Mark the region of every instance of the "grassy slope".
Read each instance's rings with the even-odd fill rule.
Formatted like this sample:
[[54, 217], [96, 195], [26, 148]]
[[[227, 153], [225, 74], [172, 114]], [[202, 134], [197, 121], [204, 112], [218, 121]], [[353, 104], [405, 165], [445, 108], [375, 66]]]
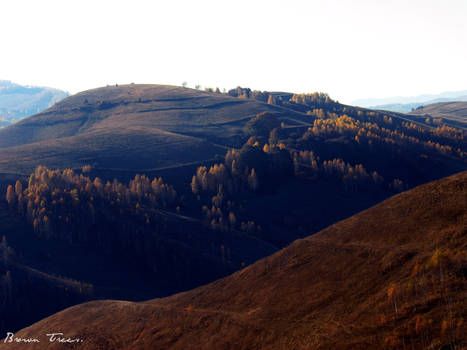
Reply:
[[417, 110], [412, 111], [410, 114], [420, 116], [426, 117], [426, 115], [437, 118], [440, 117], [448, 120], [452, 120], [459, 127], [467, 128], [467, 102], [442, 102], [440, 103], [431, 104]]
[[78, 167], [87, 163], [96, 164], [103, 168], [140, 169], [151, 169], [176, 165], [182, 163], [212, 159], [217, 154], [221, 155], [225, 154], [225, 145], [217, 145], [211, 140], [220, 134], [225, 139], [239, 134], [244, 122], [261, 111], [278, 109], [255, 100], [246, 100], [184, 88], [156, 85], [126, 85], [128, 86], [102, 88], [83, 92], [68, 98], [46, 111], [0, 131], [0, 148], [10, 148], [2, 150], [0, 157], [0, 170], [7, 172], [28, 172], [39, 162], [52, 167]]
[[[120, 301], [99, 301], [72, 307], [21, 331], [22, 337], [38, 337], [50, 331], [59, 329], [71, 337], [79, 337], [85, 340], [78, 349], [188, 349], [357, 349], [380, 348], [426, 348], [432, 344], [438, 349], [452, 340], [460, 347], [466, 339], [458, 322], [442, 331], [443, 320], [449, 316], [459, 320], [467, 316], [462, 292], [465, 288], [466, 246], [467, 171], [395, 196], [359, 214], [338, 223], [310, 237], [295, 242], [287, 248], [228, 277], [192, 291], [142, 303], [132, 303]], [[60, 345], [43, 343], [36, 346], [0, 344], [0, 349], [61, 349]], [[399, 302], [397, 312], [394, 311], [393, 299], [388, 298], [388, 288], [395, 286], [394, 299]], [[412, 337], [392, 341], [395, 332], [399, 334], [414, 333]], [[447, 256], [432, 262], [437, 251]], [[415, 285], [409, 293], [404, 287], [414, 281]], [[383, 314], [388, 318], [386, 322], [380, 321]]]

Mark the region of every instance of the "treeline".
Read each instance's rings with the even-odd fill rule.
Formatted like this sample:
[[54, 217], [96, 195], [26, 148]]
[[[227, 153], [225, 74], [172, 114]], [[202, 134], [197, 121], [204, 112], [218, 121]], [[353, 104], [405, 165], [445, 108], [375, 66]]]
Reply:
[[42, 239], [56, 239], [72, 243], [88, 244], [111, 254], [137, 255], [143, 258], [149, 266], [155, 268], [156, 260], [153, 253], [164, 255], [158, 244], [158, 234], [167, 232], [167, 218], [158, 210], [165, 208], [177, 209], [177, 195], [173, 187], [165, 184], [161, 178], [150, 179], [143, 175], [136, 175], [127, 186], [117, 181], [103, 183], [99, 178], [91, 179], [70, 169], [62, 170], [50, 170], [40, 165], [31, 176], [25, 189], [19, 180], [14, 186], [8, 186], [6, 199], [10, 207], [26, 218], [33, 227], [36, 234]]
[[240, 150], [233, 149], [226, 152], [224, 163], [215, 164], [209, 168], [202, 166], [198, 168], [191, 181], [191, 189], [201, 203], [204, 219], [216, 230], [238, 229], [250, 233], [262, 230], [250, 219], [238, 220], [235, 210], [238, 209], [236, 200], [248, 193], [259, 195], [273, 190], [293, 176], [293, 163], [290, 153], [283, 149], [264, 150], [260, 148], [258, 142], [252, 137]]
[[[459, 141], [464, 141], [463, 132], [454, 128], [446, 127], [439, 127], [433, 130], [427, 130], [412, 123], [403, 122], [400, 127], [387, 127], [392, 124], [392, 118], [383, 119], [387, 124], [383, 127], [374, 122], [364, 122], [346, 115], [342, 115], [335, 118], [321, 118], [314, 120], [314, 126], [309, 128], [302, 137], [305, 141], [312, 137], [321, 137], [325, 138], [346, 136], [358, 143], [363, 143], [370, 145], [376, 143], [401, 146], [407, 146], [414, 147], [420, 151], [434, 151], [446, 155], [451, 155], [463, 158], [467, 154], [459, 147], [455, 148]], [[447, 140], [445, 138], [453, 138], [445, 144], [439, 143]]]
[[[346, 115], [332, 119], [314, 119], [314, 128], [308, 128], [303, 135], [297, 133], [295, 128], [287, 128], [281, 120], [281, 115], [277, 113], [263, 112], [250, 120], [244, 128], [244, 133], [250, 137], [241, 150], [230, 150], [225, 156], [225, 168], [219, 168], [220, 178], [218, 182], [211, 180], [212, 185], [206, 185], [202, 188], [210, 187], [211, 192], [215, 192], [219, 183], [223, 185], [223, 189], [230, 193], [237, 193], [248, 185], [250, 189], [257, 190], [261, 184], [268, 191], [274, 190], [294, 174], [298, 176], [305, 175], [311, 178], [325, 180], [336, 180], [342, 183], [344, 190], [353, 191], [366, 189], [370, 191], [382, 189], [399, 192], [408, 188], [401, 178], [390, 176], [386, 179], [375, 170], [368, 170], [363, 163], [356, 163], [340, 157], [331, 157], [322, 160], [313, 149], [315, 145], [319, 144], [318, 149], [330, 149], [333, 144], [327, 144], [326, 140], [343, 136], [347, 136], [356, 143], [359, 135], [363, 138], [364, 128], [360, 122]], [[328, 99], [326, 94], [309, 94], [302, 98], [319, 99]], [[201, 173], [193, 177], [192, 187], [199, 188], [199, 184], [194, 180], [203, 178]], [[392, 124], [392, 118], [387, 117], [383, 119], [385, 123]], [[315, 109], [319, 115], [325, 112], [321, 109]], [[366, 121], [366, 125], [379, 126]], [[215, 173], [219, 170], [213, 168], [209, 171]], [[314, 142], [306, 142], [312, 138]], [[209, 172], [206, 179], [210, 179]]]
[[8, 187], [6, 196], [10, 209], [25, 218], [40, 239], [64, 241], [69, 244], [88, 247], [103, 254], [124, 262], [160, 281], [160, 290], [166, 291], [183, 290], [220, 277], [232, 271], [233, 267], [249, 259], [248, 254], [237, 254], [234, 262], [230, 256], [230, 241], [202, 225], [200, 220], [181, 215], [183, 198], [177, 194], [173, 187], [167, 184], [160, 178], [149, 179], [146, 175], [137, 175], [126, 185], [116, 180], [104, 182], [98, 177], [93, 179], [69, 169], [63, 170], [50, 170], [43, 166], [39, 166], [30, 177], [26, 187], [19, 181]]
[[[273, 93], [266, 91], [259, 91], [248, 88], [237, 87], [228, 91], [227, 94], [234, 97], [248, 99], [255, 99], [273, 105], [285, 105], [289, 106], [294, 104], [299, 105], [313, 106], [317, 107], [324, 106], [328, 106], [338, 104], [330, 98], [328, 94], [320, 92], [302, 94], [282, 93]], [[215, 92], [212, 89], [208, 91]]]
[[405, 190], [407, 188], [401, 179], [393, 179], [389, 182], [385, 182], [385, 179], [375, 171], [369, 171], [361, 164], [352, 165], [339, 158], [328, 160], [320, 161], [320, 158], [311, 151], [299, 151], [293, 153], [294, 167], [296, 175], [304, 174], [308, 176], [312, 176], [316, 179], [332, 179], [336, 180], [343, 185], [344, 190], [348, 191], [369, 190], [378, 190], [382, 188], [398, 192]]
[[[331, 181], [339, 183], [343, 191], [352, 192], [364, 191], [378, 193], [385, 191], [390, 193], [399, 192], [407, 189], [407, 185], [400, 179], [390, 177], [386, 179], [375, 170], [368, 170], [361, 164], [353, 164], [340, 158], [323, 160], [311, 150], [297, 150], [286, 145], [281, 139], [286, 133], [275, 115], [270, 113], [261, 113], [250, 122], [244, 130], [249, 135], [255, 133], [259, 136], [251, 136], [240, 150], [233, 149], [226, 152], [223, 163], [215, 164], [209, 167], [200, 166], [192, 177], [191, 190], [200, 203], [203, 220], [213, 229], [225, 231], [232, 230], [239, 230], [251, 233], [259, 233], [261, 226], [268, 226], [267, 222], [259, 224], [249, 214], [240, 203], [256, 196], [263, 196], [276, 192], [295, 177], [307, 178], [312, 181]], [[292, 200], [301, 200], [299, 197]]]

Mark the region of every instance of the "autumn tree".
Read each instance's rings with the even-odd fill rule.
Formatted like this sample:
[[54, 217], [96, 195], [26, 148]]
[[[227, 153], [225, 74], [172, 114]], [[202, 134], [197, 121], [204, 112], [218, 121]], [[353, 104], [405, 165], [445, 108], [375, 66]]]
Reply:
[[12, 185], [8, 185], [6, 193], [6, 201], [7, 201], [9, 205], [13, 205], [15, 203], [16, 199], [16, 195], [14, 187]]
[[248, 177], [248, 182], [249, 186], [252, 191], [256, 191], [257, 190], [259, 185], [258, 180], [255, 169], [253, 168], [250, 173]]
[[23, 193], [23, 186], [21, 182], [22, 181], [17, 180], [15, 184], [15, 191], [16, 195], [19, 195]]
[[271, 94], [270, 93], [267, 101], [267, 104], [274, 105], [278, 104], [277, 103], [276, 98]]
[[191, 188], [192, 192], [196, 195], [199, 194], [200, 190], [200, 186], [198, 182], [198, 179], [196, 175], [193, 175], [191, 183]]
[[236, 223], [236, 218], [234, 213], [232, 212], [230, 212], [229, 215], [229, 222], [232, 227], [234, 227]]

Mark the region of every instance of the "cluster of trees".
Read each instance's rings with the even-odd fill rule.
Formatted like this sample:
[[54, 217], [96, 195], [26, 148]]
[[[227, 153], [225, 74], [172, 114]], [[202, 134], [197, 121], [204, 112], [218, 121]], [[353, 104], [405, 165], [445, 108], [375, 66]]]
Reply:
[[[356, 142], [366, 142], [370, 145], [375, 142], [400, 145], [408, 143], [412, 146], [417, 146], [421, 149], [433, 150], [437, 152], [462, 158], [466, 156], [466, 150], [459, 147], [459, 141], [463, 146], [465, 143], [465, 131], [445, 125], [441, 125], [442, 120], [438, 119], [434, 123], [431, 119], [426, 123], [431, 125], [436, 124], [436, 128], [429, 128], [413, 122], [406, 122], [402, 120], [395, 120], [386, 114], [376, 111], [371, 111], [343, 106], [331, 99], [327, 94], [318, 92], [307, 94], [293, 94], [273, 95], [269, 92], [253, 91], [248, 88], [239, 87], [229, 91], [228, 95], [243, 98], [253, 98], [271, 104], [284, 104], [291, 108], [305, 112], [310, 116], [326, 121], [312, 128], [315, 135], [328, 136], [351, 133]], [[258, 136], [261, 134], [255, 134], [255, 125], [247, 125], [247, 134]], [[253, 121], [249, 124], [257, 123]]]
[[[90, 249], [145, 273], [149, 278], [161, 281], [156, 290], [165, 292], [189, 288], [223, 276], [241, 263], [248, 260], [253, 254], [236, 251], [231, 255], [232, 246], [238, 242], [225, 232], [240, 229], [251, 232], [259, 228], [248, 220], [237, 220], [233, 206], [224, 198], [228, 195], [221, 187], [226, 183], [225, 164], [218, 164], [205, 172], [199, 171], [199, 190], [204, 200], [204, 192], [215, 191], [213, 205], [209, 194], [210, 221], [204, 226], [201, 213], [188, 217], [183, 215], [180, 207], [183, 203], [183, 213], [190, 215], [202, 208], [202, 203], [193, 198], [178, 195], [172, 187], [159, 178], [151, 179], [144, 175], [137, 175], [125, 185], [117, 180], [104, 182], [98, 177], [91, 179], [81, 172], [70, 170], [52, 170], [40, 165], [31, 175], [27, 184], [19, 181], [7, 188], [6, 198], [11, 212], [23, 216], [40, 240], [56, 240]], [[251, 191], [246, 183], [245, 191]], [[254, 171], [250, 170], [247, 177], [251, 175]]]
[[323, 171], [331, 175], [339, 175], [343, 176], [344, 181], [348, 180], [359, 181], [372, 181], [376, 183], [379, 183], [383, 181], [383, 179], [376, 171], [372, 172], [371, 177], [361, 163], [354, 166], [350, 164], [345, 162], [341, 159], [334, 159], [332, 160], [322, 162]]
[[323, 106], [321, 116], [316, 115], [317, 110], [312, 110], [307, 113], [310, 115], [323, 118], [324, 112], [324, 118], [337, 119], [343, 116], [351, 118], [354, 125], [357, 121], [362, 125], [374, 127], [379, 125], [381, 129], [388, 129], [386, 132], [396, 131], [399, 135], [410, 136], [414, 137], [413, 142], [417, 143], [430, 141], [436, 144], [451, 146], [453, 149], [457, 145], [464, 142], [466, 136], [465, 131], [445, 125], [439, 125], [440, 121], [437, 122], [437, 128], [423, 126], [422, 124], [411, 122], [407, 122], [400, 119], [395, 119], [383, 113], [376, 111], [359, 110], [354, 108], [339, 106], [329, 103]]
[[463, 141], [465, 140], [465, 132], [461, 129], [454, 128], [446, 125], [441, 125], [443, 126], [438, 126], [432, 131], [435, 135], [448, 137], [456, 140]]
[[[313, 151], [297, 151], [293, 152], [294, 166], [296, 174], [304, 173], [309, 176], [324, 179], [336, 179], [341, 182], [345, 190], [359, 190], [366, 187], [380, 187], [384, 185], [384, 178], [375, 171], [371, 172], [367, 171], [362, 164], [352, 165], [339, 158], [331, 160], [326, 160], [321, 162], [319, 156], [316, 156]], [[395, 179], [390, 183], [386, 184], [387, 187], [397, 191], [402, 191], [405, 187], [403, 183], [400, 179]]]
[[[443, 118], [436, 118], [428, 117], [425, 119], [425, 123], [433, 125], [438, 125], [442, 123], [443, 122]], [[417, 110], [424, 108], [421, 106], [416, 109]]]
[[280, 114], [268, 112], [263, 112], [258, 114], [253, 118], [248, 121], [245, 125], [243, 129], [246, 135], [250, 136], [266, 138], [270, 135], [272, 131], [281, 127], [281, 123], [278, 118]]
[[[289, 152], [293, 159], [295, 174], [304, 174], [309, 177], [338, 179], [346, 190], [360, 190], [367, 187], [372, 188], [383, 188], [393, 191], [399, 192], [407, 189], [407, 185], [399, 178], [392, 173], [387, 181], [376, 170], [367, 171], [361, 159], [359, 163], [346, 161], [340, 157], [326, 155], [330, 159], [322, 162], [312, 149], [318, 143], [320, 149], [330, 149], [331, 144], [326, 141], [330, 139], [339, 139], [344, 136], [351, 142], [367, 147], [387, 147], [391, 153], [397, 151], [400, 145], [409, 142], [423, 145], [419, 151], [424, 151], [428, 148], [445, 152], [453, 151], [451, 147], [432, 143], [432, 141], [421, 141], [415, 137], [407, 135], [399, 131], [400, 128], [414, 128], [411, 124], [403, 122], [395, 123], [392, 118], [385, 115], [381, 116], [381, 126], [368, 120], [377, 115], [376, 112], [368, 112], [371, 116], [361, 111], [356, 112], [358, 119], [345, 114], [340, 116], [334, 112], [325, 112], [322, 108], [315, 109], [310, 114], [316, 117], [313, 127], [308, 128], [303, 135], [295, 138], [280, 122], [280, 115], [272, 113], [260, 113], [248, 123], [244, 130], [248, 135], [252, 135], [246, 144], [263, 150], [266, 154], [280, 151]], [[231, 164], [231, 155], [229, 152], [226, 157], [226, 165]], [[312, 95], [319, 98], [320, 94]]]
[[[202, 214], [205, 221], [213, 230], [220, 231], [227, 231], [235, 229], [237, 226], [236, 214], [233, 212], [235, 204], [230, 200], [235, 192], [248, 189], [247, 185], [243, 180], [243, 176], [237, 176], [237, 169], [229, 169], [223, 164], [215, 164], [208, 169], [204, 165], [198, 168], [195, 175], [192, 176], [191, 189], [201, 203], [205, 203], [202, 207]], [[245, 171], [248, 173], [244, 175], [248, 178], [252, 173], [255, 177], [255, 169]]]
[[309, 106], [317, 106], [315, 107], [325, 106], [328, 108], [334, 108], [336, 102], [331, 99], [328, 94], [320, 92], [301, 94], [284, 93], [276, 94], [266, 91], [251, 90], [250, 88], [243, 88], [239, 86], [237, 88], [229, 90], [227, 94], [234, 97], [248, 99], [255, 99], [273, 105], [286, 105], [290, 106], [299, 104]]
[[[402, 132], [419, 139], [421, 141], [429, 142], [434, 143], [443, 143], [450, 147], [450, 151], [458, 144], [464, 144], [466, 134], [464, 130], [451, 127], [447, 125], [440, 125], [435, 128], [427, 128], [413, 122], [402, 122]], [[462, 156], [462, 152], [458, 152], [461, 156]]]
[[298, 151], [294, 152], [294, 157], [293, 155], [295, 173], [298, 174], [302, 167], [310, 168], [316, 174], [319, 170], [318, 161], [319, 163], [319, 156], [315, 155], [313, 151], [309, 150], [304, 150], [302, 151]]
[[307, 115], [314, 116], [314, 117], [322, 119], [326, 117], [327, 115], [327, 113], [321, 108], [315, 108], [311, 110], [309, 110], [307, 111]]
[[281, 104], [285, 101], [282, 96], [276, 96], [266, 91], [260, 91], [252, 90], [248, 88], [237, 87], [237, 88], [229, 90], [227, 94], [230, 96], [239, 98], [250, 99], [254, 99], [270, 104]]
[[218, 193], [220, 189], [230, 195], [244, 191], [250, 191], [254, 192], [264, 190], [269, 190], [282, 181], [293, 174], [293, 163], [290, 153], [286, 150], [278, 146], [271, 146], [267, 144], [262, 145], [254, 138], [250, 138], [246, 144], [239, 150], [232, 149], [226, 152], [224, 163], [215, 164], [209, 168], [202, 166], [197, 169], [196, 174], [193, 175], [191, 185], [192, 192], [197, 195], [203, 192]]
[[8, 186], [6, 198], [11, 208], [15, 210], [32, 224], [37, 235], [45, 239], [57, 239], [69, 242], [90, 244], [111, 254], [125, 252], [132, 253], [145, 257], [148, 263], [154, 262], [149, 247], [157, 245], [157, 234], [167, 230], [167, 220], [158, 209], [169, 207], [176, 207], [177, 197], [175, 190], [160, 178], [150, 179], [143, 175], [138, 175], [126, 186], [116, 180], [104, 183], [97, 177], [93, 180], [81, 174], [77, 174], [72, 170], [50, 170], [40, 165], [30, 177], [27, 186], [24, 190], [21, 182], [17, 181], [15, 186]]
[[[413, 147], [417, 147], [421, 150], [433, 150], [443, 154], [448, 154], [457, 156], [462, 158], [466, 155], [460, 148], [456, 149], [451, 145], [447, 144], [440, 144], [436, 137], [445, 139], [447, 137], [452, 138], [448, 142], [452, 144], [453, 139], [463, 141], [463, 131], [444, 126], [431, 130], [426, 130], [412, 123], [403, 122], [400, 127], [382, 127], [374, 122], [362, 122], [345, 114], [336, 118], [322, 118], [314, 120], [314, 124], [303, 134], [302, 139], [307, 139], [315, 137], [332, 138], [336, 138], [342, 136], [346, 136], [358, 143], [365, 143], [369, 145], [376, 143], [394, 145], [404, 145], [409, 144]], [[387, 122], [392, 125], [392, 118], [386, 118]], [[430, 136], [435, 137], [435, 141], [430, 140]]]
[[299, 104], [302, 104], [316, 106], [320, 106], [325, 105], [330, 103], [334, 103], [334, 101], [330, 98], [328, 94], [320, 92], [313, 92], [315, 93], [303, 94], [293, 94], [289, 101]]
[[235, 199], [250, 193], [262, 193], [272, 191], [293, 175], [293, 162], [290, 154], [287, 150], [265, 144], [261, 148], [261, 143], [254, 138], [250, 138], [246, 144], [239, 150], [234, 149], [227, 151], [223, 164], [215, 164], [209, 168], [202, 166], [198, 168], [191, 181], [191, 190], [203, 204], [203, 217], [210, 222], [212, 228], [235, 229], [251, 232], [258, 229], [252, 221], [245, 218], [245, 221], [237, 220]]

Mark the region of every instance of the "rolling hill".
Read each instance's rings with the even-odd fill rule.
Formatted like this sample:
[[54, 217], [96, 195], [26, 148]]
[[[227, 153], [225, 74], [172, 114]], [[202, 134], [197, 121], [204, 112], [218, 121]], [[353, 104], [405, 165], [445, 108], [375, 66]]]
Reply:
[[39, 339], [41, 344], [0, 344], [0, 349], [62, 349], [64, 344], [49, 343], [45, 333], [62, 332], [66, 338], [83, 340], [74, 346], [78, 349], [336, 349], [366, 349], [373, 348], [396, 349], [462, 349], [466, 344], [465, 319], [467, 315], [464, 294], [466, 286], [465, 272], [466, 266], [467, 172], [463, 172], [395, 196], [359, 214], [331, 226], [312, 236], [297, 241], [277, 253], [227, 277], [202, 287], [166, 298], [139, 303], [120, 301], [96, 301], [69, 308], [18, 332], [14, 337]]
[[[426, 123], [424, 118], [342, 105], [323, 93], [299, 94], [254, 91], [240, 87], [225, 94], [163, 85], [127, 85], [94, 89], [69, 97], [47, 110], [0, 131], [0, 226], [9, 246], [17, 253], [15, 262], [48, 276], [58, 276], [92, 286], [92, 293], [82, 296], [88, 299], [120, 299], [135, 301], [166, 296], [202, 285], [229, 274], [302, 238], [374, 205], [396, 193], [467, 169], [465, 130]], [[36, 298], [28, 308], [42, 310], [21, 320], [21, 311], [26, 299], [17, 294], [11, 301], [0, 294], [0, 304], [10, 301], [6, 324], [16, 324], [16, 330], [47, 315]], [[77, 300], [63, 295], [64, 305], [50, 300], [49, 315], [60, 307], [73, 305]]]
[[444, 102], [431, 104], [418, 108], [410, 113], [413, 115], [422, 116], [422, 117], [435, 119], [436, 118], [440, 118], [454, 121], [459, 126], [467, 130], [467, 102], [459, 101], [454, 102]]
[[70, 95], [69, 94], [61, 90], [44, 87], [37, 87], [23, 86], [7, 81], [0, 81], [0, 127], [7, 126], [29, 116], [40, 112], [50, 107], [55, 103]]
[[[123, 178], [127, 173], [142, 172], [148, 174], [157, 174], [167, 169], [190, 167], [208, 163], [222, 158], [228, 149], [242, 147], [250, 135], [245, 135], [245, 125], [260, 113], [272, 113], [289, 135], [283, 135], [289, 137], [313, 127], [318, 116], [313, 113], [321, 109], [326, 114], [333, 113], [337, 116], [347, 115], [362, 121], [368, 120], [380, 127], [399, 130], [407, 135], [419, 126], [429, 132], [430, 127], [413, 117], [409, 119], [406, 115], [389, 112], [373, 112], [360, 108], [338, 104], [327, 97], [304, 99], [298, 95], [282, 93], [256, 92], [239, 88], [226, 94], [202, 91], [180, 87], [160, 85], [125, 85], [100, 88], [86, 91], [67, 98], [47, 110], [0, 131], [0, 173], [30, 174], [39, 164], [52, 168], [71, 168], [76, 169], [89, 164], [101, 173], [108, 173], [111, 180], [115, 176]], [[425, 135], [435, 142], [447, 142], [439, 135]], [[384, 116], [394, 121], [392, 126], [382, 120]], [[447, 145], [459, 147], [459, 142], [450, 140]], [[413, 127], [403, 126], [405, 122], [416, 123]], [[341, 158], [339, 151], [328, 155]], [[437, 178], [449, 175], [445, 170]], [[335, 145], [344, 143], [336, 138]], [[270, 95], [274, 102], [266, 103]], [[454, 172], [462, 170], [458, 166]], [[323, 118], [336, 118], [324, 115]], [[361, 119], [358, 115], [367, 116]], [[466, 145], [462, 141], [461, 148]]]
[[352, 104], [364, 107], [368, 107], [373, 106], [380, 107], [383, 105], [394, 105], [398, 104], [402, 105], [409, 104], [414, 104], [418, 103], [423, 104], [428, 104], [436, 102], [441, 102], [444, 100], [454, 101], [459, 98], [467, 96], [467, 90], [462, 90], [460, 91], [448, 91], [437, 94], [427, 94], [416, 96], [401, 96], [386, 98], [375, 98], [359, 99], [351, 102]]
[[[228, 96], [179, 87], [154, 85], [126, 85], [128, 86], [109, 87], [86, 91], [65, 99], [48, 110], [25, 120], [0, 132], [0, 148], [3, 148], [0, 160], [0, 170], [7, 172], [20, 172], [31, 171], [38, 163], [51, 167], [79, 167], [86, 164], [96, 164], [101, 168], [134, 169], [156, 169], [182, 164], [210, 160], [217, 154], [224, 154], [228, 138], [235, 138], [242, 126], [242, 122], [251, 118], [259, 112], [278, 109], [255, 100], [240, 99]], [[215, 143], [217, 138], [223, 139], [223, 146]]]
[[[201, 220], [181, 215], [174, 210], [151, 210], [151, 220], [155, 222], [152, 227], [146, 228], [130, 213], [112, 215], [112, 205], [104, 201], [103, 209], [95, 207], [100, 221], [91, 227], [75, 229], [80, 224], [72, 222], [62, 228], [60, 236], [45, 236], [36, 230], [36, 224], [19, 216], [17, 206], [9, 206], [6, 201], [0, 199], [0, 333], [21, 328], [66, 307], [88, 300], [115, 298], [134, 300], [143, 300], [157, 296], [161, 297], [198, 286], [224, 276], [278, 250], [275, 246], [238, 230], [227, 232], [216, 232], [202, 224]], [[65, 238], [73, 230], [82, 236], [88, 233], [88, 239]], [[74, 207], [65, 207], [65, 215], [71, 219], [74, 214]], [[106, 244], [95, 243], [96, 236], [103, 237], [107, 232]], [[84, 215], [80, 214], [78, 222], [89, 221]], [[129, 227], [137, 229], [136, 234], [128, 235]], [[56, 220], [53, 215], [48, 214], [51, 220]], [[85, 198], [81, 196], [81, 201], [86, 205]]]

